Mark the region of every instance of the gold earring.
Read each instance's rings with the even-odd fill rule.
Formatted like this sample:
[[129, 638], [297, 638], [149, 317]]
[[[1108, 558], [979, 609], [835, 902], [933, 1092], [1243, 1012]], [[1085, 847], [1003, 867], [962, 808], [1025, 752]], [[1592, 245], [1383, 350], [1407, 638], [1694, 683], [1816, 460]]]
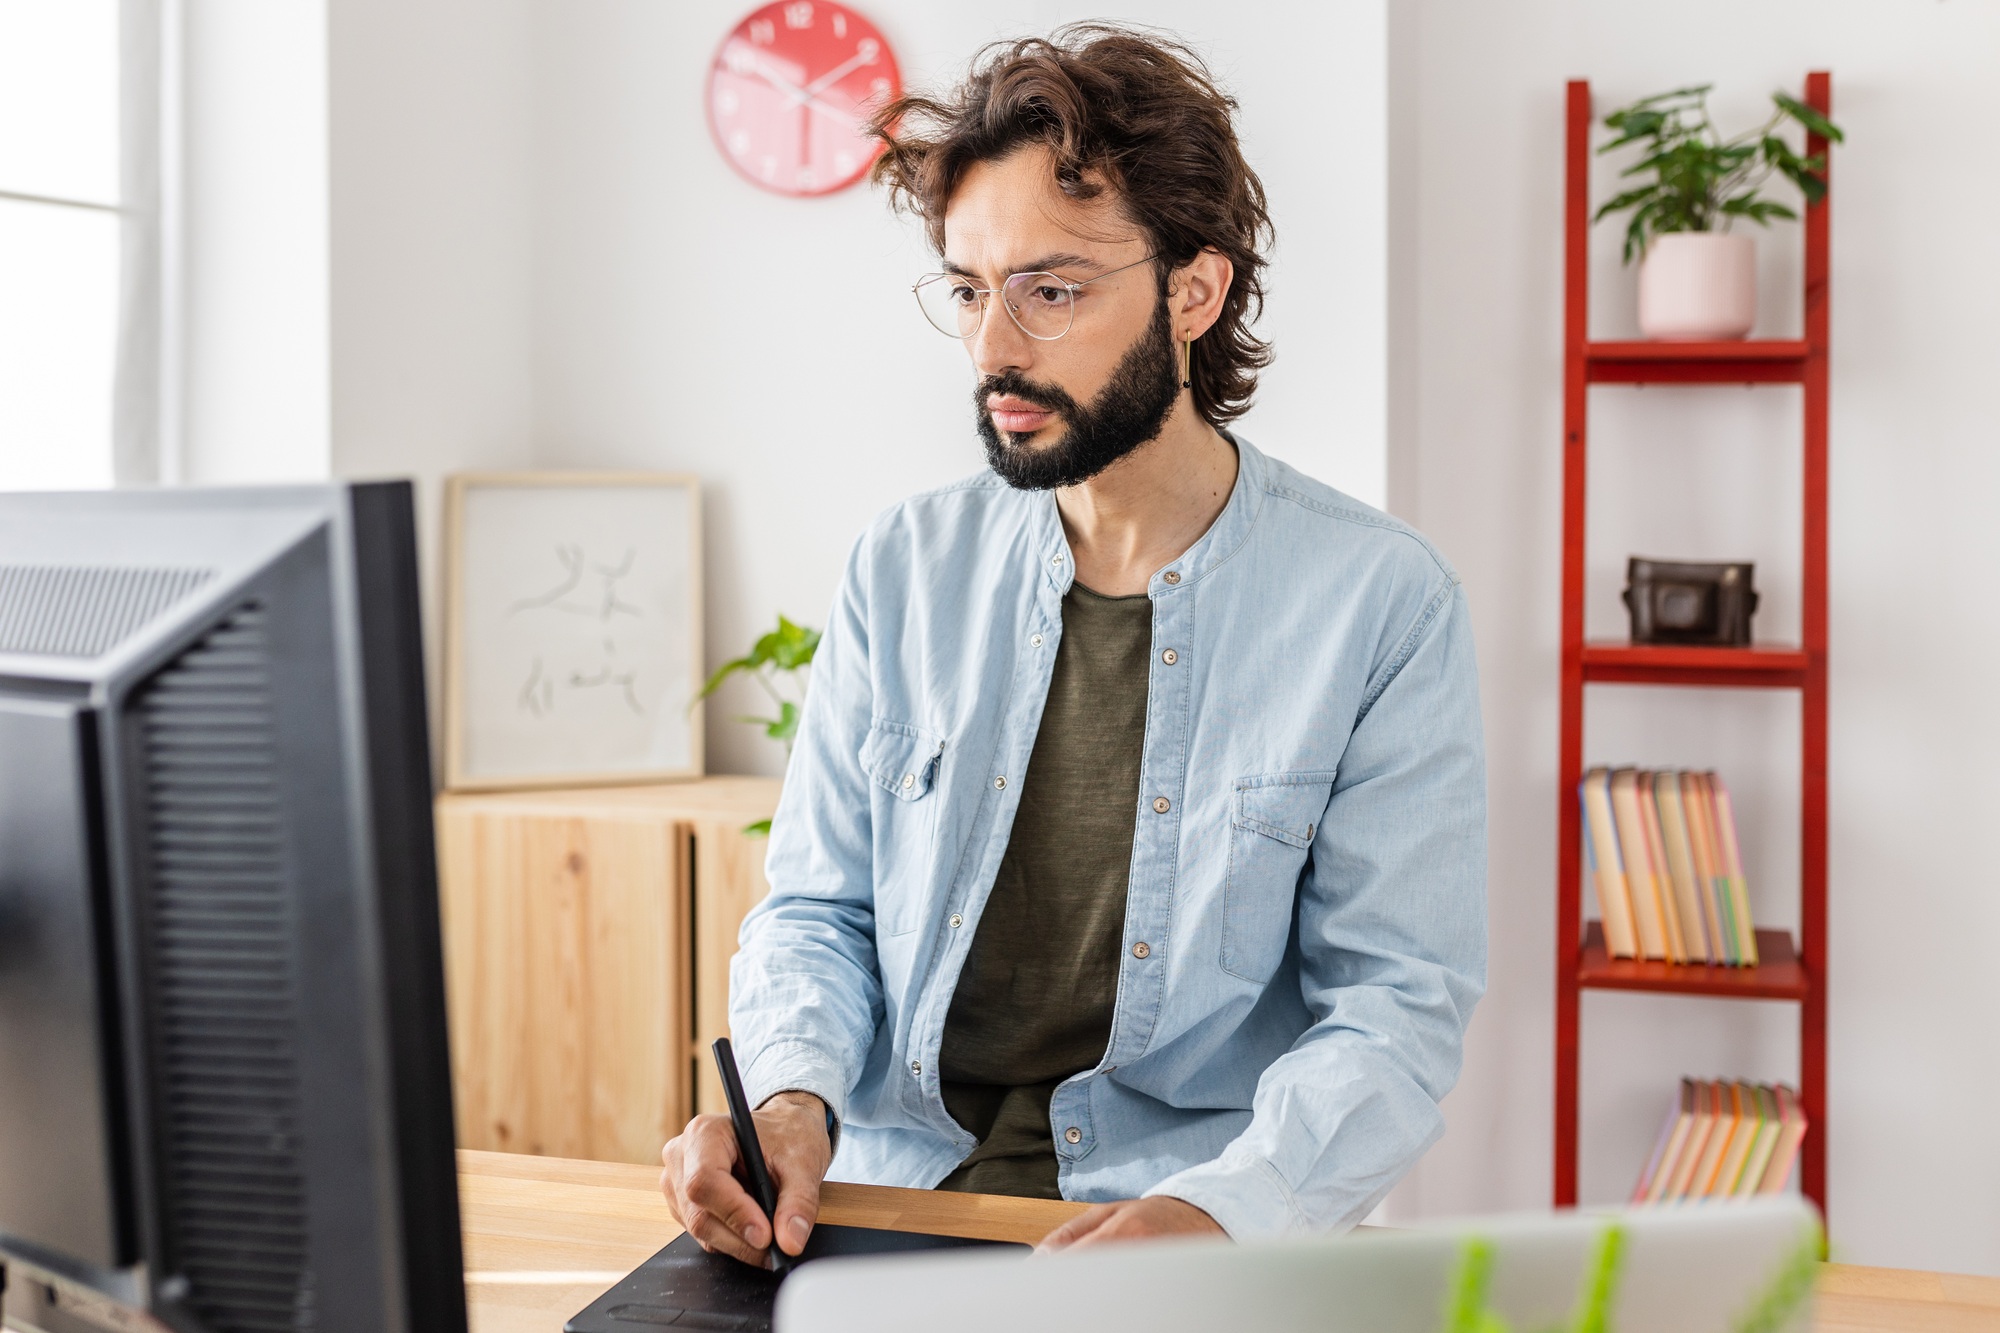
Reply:
[[1193, 338], [1190, 336], [1184, 339], [1181, 360], [1181, 388], [1186, 389], [1192, 387], [1191, 380], [1191, 355]]

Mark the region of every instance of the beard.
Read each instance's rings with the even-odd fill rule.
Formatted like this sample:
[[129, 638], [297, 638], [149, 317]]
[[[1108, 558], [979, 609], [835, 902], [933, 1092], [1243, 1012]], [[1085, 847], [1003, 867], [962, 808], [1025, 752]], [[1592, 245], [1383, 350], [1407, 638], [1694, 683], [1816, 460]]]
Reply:
[[[1086, 408], [1059, 387], [1037, 383], [1011, 370], [983, 378], [975, 390], [976, 421], [991, 469], [1010, 485], [1023, 490], [1046, 490], [1075, 485], [1095, 477], [1116, 462], [1159, 436], [1180, 392], [1167, 302], [1161, 299], [1147, 331], [1125, 352], [1105, 386]], [[1031, 435], [999, 431], [985, 405], [990, 394], [1013, 396], [1060, 416], [1065, 430], [1056, 440], [1037, 448], [1030, 444]]]

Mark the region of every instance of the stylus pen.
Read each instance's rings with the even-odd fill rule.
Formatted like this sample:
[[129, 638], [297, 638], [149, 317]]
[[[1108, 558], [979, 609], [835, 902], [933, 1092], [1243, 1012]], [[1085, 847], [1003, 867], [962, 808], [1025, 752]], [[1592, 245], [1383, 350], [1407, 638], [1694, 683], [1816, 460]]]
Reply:
[[749, 1176], [753, 1195], [764, 1211], [771, 1228], [770, 1259], [774, 1270], [783, 1274], [793, 1267], [793, 1259], [782, 1251], [777, 1244], [776, 1225], [777, 1196], [760, 1143], [729, 1038], [721, 1037], [712, 1042], [712, 1050], [726, 1097], [740, 1153]]

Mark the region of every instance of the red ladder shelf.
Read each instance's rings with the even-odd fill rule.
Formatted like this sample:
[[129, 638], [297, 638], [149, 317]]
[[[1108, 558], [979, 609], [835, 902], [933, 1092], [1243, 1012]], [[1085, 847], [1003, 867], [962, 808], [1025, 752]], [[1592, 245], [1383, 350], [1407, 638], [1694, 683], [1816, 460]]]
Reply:
[[[1572, 80], [1567, 89], [1565, 229], [1564, 508], [1561, 632], [1554, 1199], [1558, 1207], [1577, 1203], [1580, 998], [1586, 988], [1796, 1002], [1800, 1016], [1800, 1096], [1811, 1127], [1801, 1151], [1803, 1193], [1826, 1210], [1826, 1070], [1827, 469], [1829, 200], [1806, 210], [1802, 339], [1707, 343], [1591, 342], [1587, 332], [1590, 129], [1593, 121], [1589, 83]], [[1798, 689], [1802, 694], [1800, 937], [1796, 949], [1787, 931], [1757, 931], [1761, 964], [1749, 969], [1609, 958], [1599, 924], [1582, 918], [1580, 781], [1583, 775], [1584, 686], [1591, 683]], [[1587, 409], [1590, 384], [1784, 383], [1804, 386], [1802, 645], [1715, 649], [1586, 642], [1584, 635]], [[1830, 75], [1809, 73], [1804, 101], [1825, 114], [1830, 112]], [[1826, 151], [1823, 139], [1810, 136], [1808, 155]]]

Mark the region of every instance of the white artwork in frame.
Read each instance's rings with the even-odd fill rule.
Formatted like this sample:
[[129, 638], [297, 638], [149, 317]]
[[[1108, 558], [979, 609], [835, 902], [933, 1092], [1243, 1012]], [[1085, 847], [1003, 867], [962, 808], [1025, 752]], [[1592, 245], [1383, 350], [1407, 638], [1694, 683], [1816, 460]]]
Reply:
[[462, 473], [448, 479], [446, 501], [446, 787], [461, 790], [637, 783], [698, 776], [704, 771], [701, 709], [689, 706], [702, 682], [700, 495], [695, 478], [670, 473]]

